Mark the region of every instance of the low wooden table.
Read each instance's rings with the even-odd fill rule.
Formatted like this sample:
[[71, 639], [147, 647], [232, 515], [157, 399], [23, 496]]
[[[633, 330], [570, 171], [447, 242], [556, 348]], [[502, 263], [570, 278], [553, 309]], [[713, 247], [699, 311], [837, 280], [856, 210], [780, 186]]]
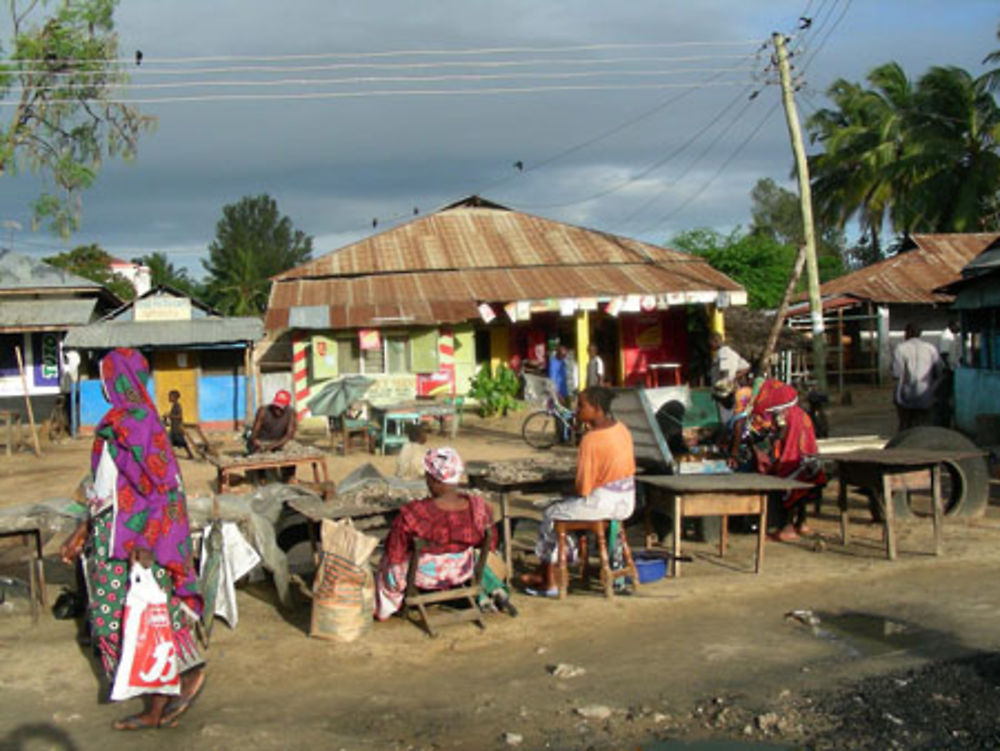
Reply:
[[[684, 517], [723, 516], [719, 549], [720, 557], [724, 556], [727, 541], [726, 520], [730, 515], [756, 515], [758, 519], [758, 539], [754, 571], [759, 574], [763, 564], [767, 519], [767, 494], [771, 492], [783, 492], [813, 487], [806, 483], [778, 477], [753, 473], [734, 473], [728, 474], [680, 475], [641, 475], [636, 477], [638, 482], [664, 490], [673, 500], [666, 510], [673, 517], [673, 575], [678, 578], [681, 573], [680, 559], [681, 551], [682, 521]], [[651, 513], [654, 502], [646, 499], [646, 517], [647, 533], [651, 531]]]
[[38, 526], [30, 525], [13, 528], [0, 528], [0, 538], [18, 537], [24, 547], [28, 548], [27, 564], [28, 568], [28, 589], [32, 619], [33, 622], [37, 622], [41, 610], [47, 608], [47, 598], [41, 530]]
[[956, 451], [898, 448], [867, 448], [850, 451], [823, 454], [822, 459], [836, 462], [839, 485], [838, 502], [841, 518], [842, 544], [846, 546], [849, 540], [849, 519], [847, 508], [846, 490], [848, 485], [877, 489], [881, 488], [883, 495], [883, 522], [887, 558], [892, 561], [897, 558], [894, 511], [892, 499], [893, 479], [918, 471], [929, 471], [932, 500], [932, 514], [934, 534], [934, 555], [940, 555], [942, 551], [943, 514], [941, 492], [941, 468], [943, 463], [983, 455], [976, 451]]
[[217, 485], [219, 494], [231, 490], [231, 475], [236, 472], [244, 475], [249, 471], [287, 468], [285, 467], [311, 466], [314, 481], [318, 487], [325, 488], [329, 483], [329, 475], [326, 455], [321, 453], [295, 454], [276, 453], [269, 455], [266, 451], [243, 457], [222, 456], [208, 458], [217, 469]]

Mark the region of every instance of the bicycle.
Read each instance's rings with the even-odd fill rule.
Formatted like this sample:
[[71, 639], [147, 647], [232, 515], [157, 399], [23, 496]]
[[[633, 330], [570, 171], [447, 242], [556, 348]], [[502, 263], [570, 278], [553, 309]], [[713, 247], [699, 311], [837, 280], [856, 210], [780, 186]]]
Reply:
[[563, 443], [571, 441], [576, 445], [578, 436], [578, 426], [575, 412], [559, 403], [555, 398], [549, 397], [546, 402], [546, 408], [529, 414], [525, 419], [522, 425], [522, 437], [529, 446], [538, 449], [549, 449], [558, 442]]

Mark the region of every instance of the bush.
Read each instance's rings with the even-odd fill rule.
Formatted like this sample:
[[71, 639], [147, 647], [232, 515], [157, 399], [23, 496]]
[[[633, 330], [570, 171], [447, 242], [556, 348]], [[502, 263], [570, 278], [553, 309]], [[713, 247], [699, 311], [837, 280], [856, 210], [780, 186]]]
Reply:
[[488, 367], [483, 367], [470, 381], [471, 386], [468, 395], [476, 399], [479, 405], [480, 416], [488, 417], [498, 413], [505, 415], [510, 411], [520, 408], [520, 403], [517, 399], [520, 383], [519, 377], [506, 365], [501, 364], [497, 370], [496, 376], [491, 375]]

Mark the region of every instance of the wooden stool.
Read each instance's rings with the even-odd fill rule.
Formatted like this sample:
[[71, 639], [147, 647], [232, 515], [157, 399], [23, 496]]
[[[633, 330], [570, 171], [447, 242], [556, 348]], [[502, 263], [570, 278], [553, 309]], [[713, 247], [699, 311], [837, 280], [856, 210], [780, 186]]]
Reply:
[[0, 538], [18, 536], [24, 547], [28, 548], [27, 566], [29, 598], [33, 623], [37, 623], [40, 611], [48, 607], [43, 554], [43, 545], [40, 528], [32, 526], [0, 531]]
[[579, 550], [582, 578], [584, 586], [589, 586], [589, 559], [587, 545], [587, 533], [593, 533], [597, 540], [601, 564], [601, 581], [606, 598], [614, 598], [614, 581], [616, 577], [631, 576], [634, 587], [638, 588], [639, 582], [638, 573], [624, 531], [624, 522], [622, 522], [622, 541], [625, 564], [624, 568], [616, 572], [612, 572], [605, 530], [611, 520], [558, 520], [553, 522], [557, 538], [557, 586], [559, 590], [559, 599], [565, 599], [569, 583], [569, 572], [566, 555], [566, 534], [572, 532], [582, 533], [579, 542]]

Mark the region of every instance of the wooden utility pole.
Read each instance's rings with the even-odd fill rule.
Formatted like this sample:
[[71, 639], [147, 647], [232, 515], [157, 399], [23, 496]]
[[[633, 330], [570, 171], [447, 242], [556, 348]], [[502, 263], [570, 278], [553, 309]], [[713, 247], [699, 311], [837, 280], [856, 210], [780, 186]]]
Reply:
[[801, 276], [806, 259], [805, 246], [801, 245], [799, 249], [781, 302], [776, 312], [775, 317], [761, 360], [761, 366], [770, 373], [773, 372], [768, 363], [774, 352], [791, 297]]
[[812, 208], [811, 191], [808, 169], [792, 87], [788, 57], [784, 36], [777, 32], [772, 35], [781, 82], [783, 106], [796, 165], [803, 225], [805, 262], [811, 314], [813, 369], [817, 390], [822, 393], [827, 393], [826, 348], [822, 306], [820, 297], [816, 242]]
[[22, 385], [33, 445], [35, 455], [41, 457], [41, 450], [38, 435], [35, 424], [32, 406], [29, 393], [23, 359], [20, 346], [15, 346], [15, 352]]

